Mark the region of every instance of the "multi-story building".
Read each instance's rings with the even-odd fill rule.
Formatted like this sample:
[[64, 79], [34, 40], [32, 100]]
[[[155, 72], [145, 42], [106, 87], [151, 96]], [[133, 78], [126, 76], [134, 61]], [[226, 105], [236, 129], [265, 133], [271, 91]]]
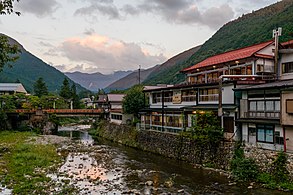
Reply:
[[242, 132], [242, 140], [249, 144], [268, 149], [278, 150], [293, 151], [293, 94], [293, 41], [289, 41], [281, 45], [279, 52], [279, 58], [276, 70], [277, 74], [277, 78], [275, 82], [257, 85], [248, 86], [243, 88], [235, 89], [235, 93], [239, 93], [240, 104], [239, 113], [239, 119], [237, 120], [240, 124]]
[[[283, 48], [288, 50], [280, 50], [280, 56], [281, 62], [277, 67], [275, 52], [276, 52], [275, 41], [272, 40], [262, 43], [212, 56], [195, 65], [181, 71], [186, 74], [186, 83], [175, 86], [162, 86], [151, 89], [144, 90], [149, 96], [149, 107], [141, 111], [141, 129], [148, 129], [173, 132], [179, 132], [192, 126], [193, 117], [195, 112], [213, 111], [218, 114], [225, 132], [226, 138], [240, 139], [247, 141], [243, 138], [250, 124], [247, 120], [259, 118], [257, 116], [262, 116], [264, 120], [268, 121], [274, 124], [276, 135], [279, 143], [282, 143], [281, 123], [275, 124], [276, 121], [280, 120], [280, 93], [273, 90], [268, 91], [264, 90], [260, 91], [256, 88], [250, 90], [245, 96], [245, 90], [236, 90], [239, 89], [253, 87], [264, 85], [273, 85], [272, 82], [279, 78], [289, 78], [291, 69], [293, 73], [293, 66], [291, 60], [291, 55], [288, 49], [290, 42], [284, 43]], [[263, 122], [263, 128], [269, 136], [272, 127]], [[263, 107], [267, 109], [265, 115], [259, 113], [257, 109]], [[250, 105], [249, 109], [243, 111], [243, 106], [239, 107], [240, 104]], [[259, 140], [263, 139], [260, 133]], [[282, 66], [282, 73], [280, 70], [279, 66]], [[261, 101], [264, 97], [266, 101]], [[256, 126], [250, 125], [256, 128]]]

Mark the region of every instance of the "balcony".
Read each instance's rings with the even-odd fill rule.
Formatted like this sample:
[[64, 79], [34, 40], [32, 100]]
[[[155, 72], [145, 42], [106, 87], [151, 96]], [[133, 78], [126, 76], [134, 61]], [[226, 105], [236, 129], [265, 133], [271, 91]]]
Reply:
[[244, 112], [245, 119], [246, 118], [251, 118], [268, 119], [279, 119], [280, 117], [280, 111], [247, 111], [249, 112]]
[[192, 102], [196, 101], [196, 95], [188, 95], [186, 96], [182, 96], [182, 101], [185, 102]]
[[212, 102], [220, 100], [217, 98], [219, 98], [218, 94], [212, 94], [210, 95], [200, 95], [199, 100], [201, 102], [207, 102], [212, 101]]

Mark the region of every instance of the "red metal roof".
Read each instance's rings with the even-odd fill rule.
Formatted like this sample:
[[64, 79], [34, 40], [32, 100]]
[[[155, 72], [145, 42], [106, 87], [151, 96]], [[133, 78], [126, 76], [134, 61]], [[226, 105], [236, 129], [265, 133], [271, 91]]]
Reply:
[[293, 46], [293, 40], [290, 40], [288, 41], [280, 44], [283, 46], [288, 47]]
[[[269, 41], [251, 46], [234, 50], [210, 57], [188, 68], [182, 70], [182, 72], [187, 72], [198, 69], [199, 68], [216, 65], [222, 63], [234, 61], [250, 57], [254, 55], [257, 52], [274, 42], [272, 41], [273, 40]], [[267, 58], [268, 56], [269, 55], [264, 56]]]

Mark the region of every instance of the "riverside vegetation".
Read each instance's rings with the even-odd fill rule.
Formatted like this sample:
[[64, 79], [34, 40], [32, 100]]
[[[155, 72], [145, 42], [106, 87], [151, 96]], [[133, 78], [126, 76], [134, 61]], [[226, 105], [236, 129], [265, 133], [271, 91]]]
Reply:
[[53, 165], [58, 165], [61, 161], [61, 157], [57, 154], [55, 145], [46, 145], [34, 144], [34, 138], [37, 134], [30, 132], [20, 132], [2, 131], [0, 134], [0, 182], [2, 185], [6, 185], [8, 189], [13, 189], [13, 193], [18, 194], [39, 194], [44, 193], [48, 190], [49, 186], [45, 184], [51, 180], [46, 177], [46, 169], [55, 169]]
[[288, 170], [287, 169], [287, 154], [282, 151], [278, 153], [278, 155], [274, 161], [270, 165], [270, 171], [266, 172], [262, 172], [256, 163], [254, 159], [245, 157], [242, 143], [237, 143], [235, 149], [233, 158], [231, 161], [231, 171], [236, 180], [245, 181], [255, 181], [261, 183], [265, 187], [272, 189], [282, 189], [286, 191], [293, 191], [293, 183]]

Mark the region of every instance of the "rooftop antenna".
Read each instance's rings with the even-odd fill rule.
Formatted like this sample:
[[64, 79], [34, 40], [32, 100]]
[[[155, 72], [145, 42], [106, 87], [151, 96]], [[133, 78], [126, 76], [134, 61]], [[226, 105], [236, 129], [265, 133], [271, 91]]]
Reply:
[[278, 70], [278, 52], [279, 40], [279, 36], [283, 35], [282, 34], [282, 28], [280, 27], [277, 28], [279, 29], [274, 29], [273, 32], [273, 37], [275, 40], [275, 56], [274, 71], [276, 75], [276, 79], [278, 80], [278, 73], [279, 75]]

